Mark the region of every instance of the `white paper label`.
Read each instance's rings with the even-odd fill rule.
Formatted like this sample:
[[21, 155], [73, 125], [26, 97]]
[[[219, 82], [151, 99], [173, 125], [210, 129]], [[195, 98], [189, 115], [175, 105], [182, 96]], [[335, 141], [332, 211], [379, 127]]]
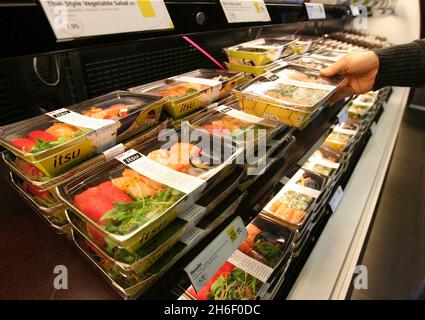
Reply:
[[67, 109], [63, 108], [45, 114], [59, 121], [73, 126], [91, 129], [95, 131], [96, 136], [95, 141], [99, 152], [106, 149], [110, 148], [115, 145], [116, 141], [116, 127], [117, 125], [114, 120], [98, 119], [86, 116]]
[[190, 194], [194, 192], [199, 192], [205, 188], [205, 181], [199, 178], [188, 175], [174, 170], [154, 161], [138, 152], [132, 149], [115, 158], [142, 175], [187, 194]]
[[104, 151], [103, 153], [107, 161], [108, 161], [115, 158], [121, 154], [125, 152], [125, 148], [124, 144], [121, 143], [109, 149]]
[[270, 267], [249, 256], [248, 256], [239, 250], [236, 250], [231, 256], [228, 260], [230, 263], [243, 270], [254, 277], [265, 283], [269, 279], [272, 274], [274, 270]]
[[182, 76], [181, 77], [177, 77], [173, 78], [173, 80], [183, 82], [194, 83], [204, 85], [211, 87], [215, 87], [220, 86], [221, 88], [222, 82], [220, 81], [210, 79], [198, 78], [194, 77]]
[[308, 166], [306, 166], [306, 169], [309, 170], [314, 169], [312, 168], [316, 165], [319, 165], [327, 167], [333, 169], [337, 169], [341, 166], [339, 165], [341, 164], [332, 162], [324, 158], [313, 156], [308, 160], [310, 162]]
[[184, 234], [179, 240], [181, 242], [187, 245], [188, 246], [197, 244], [202, 238], [204, 234], [205, 231], [202, 229], [197, 227], [193, 227]]
[[351, 12], [353, 17], [356, 17], [360, 15], [360, 11], [358, 6], [354, 5], [350, 5]]
[[335, 212], [340, 204], [343, 198], [344, 194], [344, 192], [341, 186], [338, 186], [338, 187], [335, 193], [332, 198], [329, 202], [329, 204], [333, 212]]
[[56, 0], [41, 0], [40, 2], [57, 39], [60, 40], [111, 34], [156, 30], [173, 29], [173, 24], [163, 0], [126, 0], [122, 1], [104, 0], [87, 0], [83, 1], [77, 0], [68, 1]]
[[277, 124], [269, 123], [271, 122], [270, 120], [259, 117], [246, 113], [242, 111], [231, 108], [225, 105], [223, 105], [218, 107], [217, 106], [216, 110], [222, 113], [230, 116], [236, 119], [247, 122], [266, 126], [273, 127], [277, 126]]
[[247, 233], [246, 228], [241, 218], [237, 217], [233, 222], [224, 229], [193, 261], [184, 268], [189, 277], [196, 292], [199, 292], [203, 287], [220, 268], [247, 237]]
[[271, 21], [271, 19], [265, 4], [263, 0], [220, 0], [221, 5], [225, 13], [228, 22], [231, 23], [256, 22], [264, 22]]
[[340, 112], [337, 117], [339, 125], [341, 125], [345, 123], [348, 119], [349, 113], [348, 108], [346, 105]]
[[335, 127], [333, 131], [336, 133], [339, 133], [351, 136], [353, 136], [357, 134], [357, 131], [356, 130], [344, 129], [340, 127]]
[[193, 206], [181, 214], [180, 213], [179, 218], [184, 220], [192, 224], [193, 225], [195, 225], [205, 216], [206, 212], [206, 208], [202, 206], [195, 204]]
[[315, 20], [322, 19], [326, 19], [326, 14], [325, 9], [323, 4], [319, 3], [305, 3], [309, 20]]

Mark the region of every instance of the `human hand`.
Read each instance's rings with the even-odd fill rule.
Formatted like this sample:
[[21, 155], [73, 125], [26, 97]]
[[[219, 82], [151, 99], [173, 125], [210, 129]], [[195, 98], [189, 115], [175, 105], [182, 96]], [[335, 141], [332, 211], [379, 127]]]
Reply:
[[354, 53], [347, 55], [331, 66], [321, 71], [322, 76], [330, 77], [339, 74], [344, 75], [343, 83], [339, 89], [332, 98], [333, 101], [337, 101], [354, 94], [362, 94], [370, 91], [373, 89], [379, 68], [379, 58], [376, 53], [372, 51], [368, 51], [368, 52]]

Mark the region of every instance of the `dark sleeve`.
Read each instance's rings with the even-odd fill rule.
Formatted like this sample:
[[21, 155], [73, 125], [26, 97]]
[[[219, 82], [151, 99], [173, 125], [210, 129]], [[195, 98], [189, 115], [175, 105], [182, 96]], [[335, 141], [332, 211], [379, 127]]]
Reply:
[[423, 40], [418, 40], [411, 43], [378, 50], [375, 50], [380, 60], [380, 65], [374, 88], [376, 90], [388, 86], [413, 87], [421, 87], [425, 86], [425, 39]]

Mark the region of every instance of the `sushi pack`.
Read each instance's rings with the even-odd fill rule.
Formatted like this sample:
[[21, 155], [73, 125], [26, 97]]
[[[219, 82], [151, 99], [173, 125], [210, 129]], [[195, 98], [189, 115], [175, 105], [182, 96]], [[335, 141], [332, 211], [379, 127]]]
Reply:
[[165, 109], [174, 119], [179, 119], [217, 100], [226, 96], [243, 79], [243, 74], [239, 72], [199, 69], [194, 71], [170, 78], [145, 85], [140, 86], [128, 89], [131, 92], [147, 94], [167, 99], [166, 100]]
[[342, 82], [342, 77], [326, 78], [321, 76], [319, 71], [302, 67], [288, 65], [257, 78], [246, 84], [236, 88], [234, 92], [242, 108], [245, 112], [253, 114], [257, 116], [276, 120], [288, 125], [295, 127], [302, 128], [306, 126], [315, 112], [323, 105], [327, 102], [328, 98], [335, 92]]

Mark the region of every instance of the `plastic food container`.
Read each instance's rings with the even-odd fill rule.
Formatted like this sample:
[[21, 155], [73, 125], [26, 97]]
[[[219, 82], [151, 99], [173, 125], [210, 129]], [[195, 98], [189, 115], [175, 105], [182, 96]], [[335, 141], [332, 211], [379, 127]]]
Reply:
[[265, 118], [274, 119], [286, 124], [303, 129], [313, 115], [328, 99], [335, 91], [341, 83], [342, 79], [340, 76], [333, 78], [325, 78], [320, 76], [320, 72], [316, 70], [292, 66], [287, 66], [261, 76], [246, 84], [236, 88], [234, 92], [244, 111]]
[[178, 242], [174, 245], [144, 273], [128, 275], [121, 273], [120, 269], [116, 269], [116, 263], [107, 262], [97, 248], [92, 246], [77, 230], [73, 230], [73, 240], [75, 244], [81, 252], [123, 298], [128, 299], [133, 299], [138, 297], [157, 281], [168, 270], [183, 256], [188, 253], [191, 249], [220, 224], [234, 213], [236, 209], [244, 198], [245, 194], [232, 194], [228, 199], [215, 210], [206, 217], [195, 227], [191, 229], [180, 238]]
[[[162, 141], [152, 140], [142, 145], [137, 150], [130, 150], [120, 156], [119, 160], [114, 159], [59, 187], [59, 198], [91, 227], [103, 242], [106, 238], [122, 249], [133, 252], [164, 228], [189, 206], [199, 199], [203, 192], [214, 186], [230, 174], [235, 167], [235, 159], [243, 149], [235, 143], [227, 141], [212, 142], [220, 139], [201, 132], [197, 134], [192, 131], [187, 137], [200, 140], [191, 145], [183, 132], [179, 134], [170, 129], [169, 135], [165, 133]], [[110, 194], [117, 198], [112, 200], [101, 198], [106, 194]], [[217, 149], [209, 149], [211, 142]], [[99, 204], [97, 198], [104, 199]], [[208, 147], [202, 148], [203, 143]], [[94, 208], [90, 207], [93, 202]]]
[[194, 71], [163, 80], [129, 89], [131, 92], [148, 94], [160, 97], [167, 98], [165, 109], [174, 119], [178, 119], [214, 101], [227, 95], [244, 76], [242, 73], [236, 72], [217, 70], [198, 69]]
[[263, 138], [269, 141], [279, 132], [287, 127], [276, 121], [262, 118], [234, 109], [225, 105], [221, 105], [213, 109], [206, 115], [199, 120], [194, 122], [193, 126], [200, 129], [206, 130], [208, 133], [228, 138], [252, 146], [256, 146], [261, 138]]
[[260, 39], [233, 46], [234, 47], [225, 48], [224, 50], [231, 64], [254, 66], [263, 66], [273, 62], [279, 59], [285, 47], [289, 45], [290, 41], [283, 45], [284, 41], [278, 44], [274, 43], [266, 44], [266, 39]]
[[348, 150], [353, 144], [358, 131], [354, 130], [344, 129], [340, 127], [335, 127], [334, 129], [324, 142], [323, 145], [328, 148], [336, 152], [343, 154], [348, 151]]
[[181, 236], [216, 208], [236, 189], [240, 180], [244, 174], [244, 170], [240, 169], [225, 180], [218, 188], [205, 195], [194, 205], [172, 222], [154, 237], [145, 244], [132, 253], [117, 247], [105, 246], [93, 236], [83, 220], [70, 210], [67, 211], [67, 215], [72, 225], [91, 245], [97, 249], [96, 253], [100, 254], [111, 263], [115, 263], [117, 269], [128, 276], [143, 273], [177, 242]]
[[258, 76], [262, 75], [268, 71], [269, 71], [277, 66], [277, 63], [275, 62], [270, 63], [266, 65], [256, 66], [252, 66], [244, 64], [238, 64], [225, 62], [226, 68], [231, 71], [240, 72], [256, 76]]
[[31, 164], [48, 177], [54, 177], [64, 172], [77, 164], [125, 139], [150, 127], [157, 123], [162, 110], [163, 100], [157, 97], [144, 95], [137, 95], [126, 92], [115, 92], [72, 106], [68, 109], [60, 109], [47, 114], [12, 124], [1, 128], [0, 144], [24, 160]]
[[56, 197], [56, 191], [55, 187], [68, 181], [77, 175], [86, 172], [92, 168], [105, 162], [112, 157], [127, 150], [142, 144], [158, 136], [160, 132], [168, 127], [173, 123], [170, 119], [162, 122], [158, 125], [124, 143], [124, 144], [115, 146], [98, 155], [93, 157], [86, 161], [78, 164], [65, 172], [55, 177], [48, 177], [34, 166], [22, 159], [16, 156], [11, 151], [5, 151], [1, 153], [1, 157], [8, 168], [27, 183], [42, 191], [47, 191]]
[[324, 49], [313, 52], [309, 54], [307, 54], [307, 56], [313, 58], [326, 60], [330, 60], [335, 62], [339, 60], [349, 53], [351, 53], [351, 51], [341, 50]]
[[334, 64], [334, 62], [330, 60], [315, 59], [313, 58], [303, 56], [299, 56], [287, 61], [289, 65], [299, 66], [313, 69], [320, 70], [324, 69]]
[[338, 176], [342, 168], [342, 164], [335, 161], [342, 159], [342, 154], [337, 154], [331, 150], [330, 150], [323, 146], [321, 146], [319, 150], [314, 153], [303, 166], [303, 169], [305, 169], [335, 181], [335, 177]]
[[44, 206], [46, 202], [44, 204], [40, 204], [35, 201], [40, 198], [45, 201], [40, 194], [37, 197], [28, 193], [28, 192], [25, 188], [25, 182], [11, 172], [9, 172], [8, 181], [12, 186], [18, 193], [42, 219], [44, 221], [56, 232], [60, 234], [68, 233], [69, 226], [69, 222], [66, 216], [64, 206], [61, 204], [57, 204], [54, 206], [48, 207]]
[[248, 234], [247, 238], [220, 269], [198, 293], [191, 286], [186, 290], [184, 296], [189, 299], [206, 300], [254, 300], [261, 296], [268, 287], [267, 283], [272, 276], [275, 270], [279, 269], [288, 256], [288, 252], [292, 247], [292, 243], [294, 235], [292, 231], [262, 217], [258, 216], [246, 227]]
[[262, 211], [264, 215], [278, 222], [295, 230], [302, 229], [305, 225], [312, 213], [316, 208], [319, 199], [325, 187], [324, 181], [313, 180], [312, 184], [308, 186], [315, 187], [315, 189], [303, 186], [304, 185], [300, 181], [306, 174], [305, 170], [300, 169], [269, 203], [265, 207]]

